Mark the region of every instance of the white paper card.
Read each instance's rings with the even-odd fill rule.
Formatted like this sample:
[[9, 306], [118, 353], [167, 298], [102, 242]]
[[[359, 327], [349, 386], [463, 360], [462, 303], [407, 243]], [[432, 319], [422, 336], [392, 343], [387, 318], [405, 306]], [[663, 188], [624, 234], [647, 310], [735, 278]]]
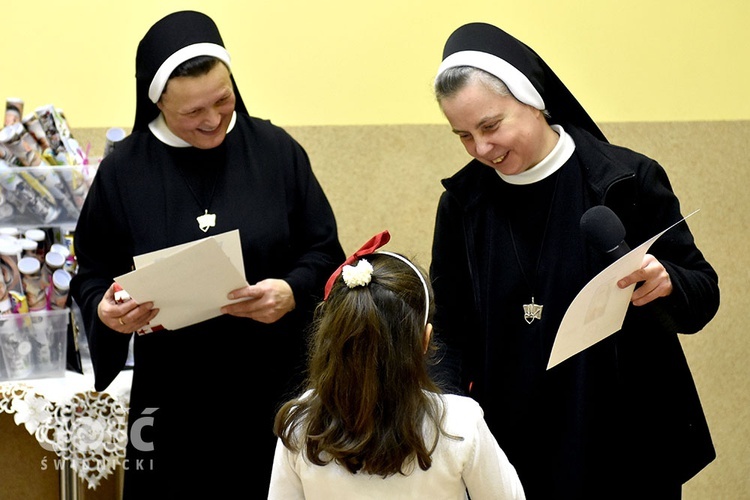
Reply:
[[191, 325], [220, 315], [220, 307], [236, 301], [227, 300], [227, 294], [235, 289], [247, 286], [243, 269], [241, 248], [238, 237], [225, 233], [224, 237], [210, 237], [149, 254], [143, 254], [138, 260], [137, 269], [114, 279], [139, 303], [153, 301], [156, 308], [161, 310], [152, 322], [172, 330]]
[[617, 281], [640, 268], [648, 249], [661, 235], [697, 212], [696, 210], [626, 254], [599, 273], [579, 292], [565, 313], [554, 342], [547, 368], [550, 369], [563, 361], [615, 333], [621, 329], [635, 284], [625, 289], [620, 289], [617, 285]]
[[245, 273], [239, 234], [239, 229], [230, 231], [198, 240], [139, 255], [133, 258], [136, 269], [142, 268], [158, 260], [160, 260], [201, 241], [211, 238], [216, 240], [238, 270], [244, 276]]

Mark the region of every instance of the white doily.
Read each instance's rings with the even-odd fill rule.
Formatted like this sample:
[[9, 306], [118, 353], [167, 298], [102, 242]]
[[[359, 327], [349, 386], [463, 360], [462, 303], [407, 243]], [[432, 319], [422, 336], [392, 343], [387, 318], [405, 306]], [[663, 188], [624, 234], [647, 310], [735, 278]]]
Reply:
[[17, 426], [23, 424], [28, 432], [33, 435], [44, 449], [54, 452], [58, 456], [48, 460], [46, 455], [39, 466], [43, 469], [56, 467], [60, 470], [60, 460], [67, 460], [80, 479], [87, 483], [89, 489], [95, 489], [103, 479], [109, 476], [124, 459], [127, 442], [127, 398], [117, 398], [107, 393], [91, 391], [83, 391], [55, 400], [49, 399], [37, 389], [22, 382], [10, 383], [0, 383], [0, 412], [11, 413]]

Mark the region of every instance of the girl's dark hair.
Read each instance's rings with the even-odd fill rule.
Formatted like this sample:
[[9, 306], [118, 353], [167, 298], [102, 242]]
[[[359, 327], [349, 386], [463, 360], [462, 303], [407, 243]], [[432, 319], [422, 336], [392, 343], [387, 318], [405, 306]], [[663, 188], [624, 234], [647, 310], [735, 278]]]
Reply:
[[327, 300], [319, 304], [316, 310], [309, 360], [308, 392], [282, 406], [276, 416], [274, 431], [287, 448], [295, 452], [302, 451], [311, 463], [322, 466], [334, 461], [352, 473], [363, 472], [384, 477], [413, 470], [414, 460], [424, 471], [431, 467], [431, 456], [443, 431], [441, 425], [445, 413], [440, 399], [431, 394], [441, 392], [428, 374], [428, 357], [425, 353], [425, 304], [431, 297], [431, 288], [426, 280], [429, 297], [425, 297], [425, 285], [413, 269], [396, 257], [376, 253], [363, 257], [374, 267], [369, 285], [350, 288], [338, 277]]

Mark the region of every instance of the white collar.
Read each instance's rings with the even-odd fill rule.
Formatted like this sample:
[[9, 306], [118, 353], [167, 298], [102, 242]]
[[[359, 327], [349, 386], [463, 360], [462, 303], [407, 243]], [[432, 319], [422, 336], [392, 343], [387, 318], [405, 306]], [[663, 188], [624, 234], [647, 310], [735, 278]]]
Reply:
[[558, 125], [551, 125], [551, 128], [559, 134], [559, 138], [557, 143], [551, 152], [540, 162], [532, 168], [518, 174], [508, 175], [496, 171], [501, 178], [510, 184], [519, 185], [525, 185], [534, 183], [542, 180], [548, 177], [558, 170], [572, 155], [575, 149], [575, 144], [572, 138], [564, 130], [562, 126]]
[[[175, 135], [168, 127], [165, 121], [162, 112], [153, 121], [149, 123], [149, 128], [155, 137], [165, 144], [169, 146], [182, 148], [187, 147], [192, 147], [192, 145]], [[236, 111], [234, 111], [226, 133], [228, 133], [232, 130], [236, 122]]]

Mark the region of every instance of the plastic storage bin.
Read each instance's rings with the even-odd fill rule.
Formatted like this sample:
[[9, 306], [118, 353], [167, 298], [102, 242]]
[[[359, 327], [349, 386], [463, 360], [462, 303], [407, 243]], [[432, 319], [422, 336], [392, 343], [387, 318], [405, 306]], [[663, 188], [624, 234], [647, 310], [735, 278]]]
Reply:
[[98, 166], [93, 164], [89, 165], [28, 167], [11, 166], [0, 159], [0, 226], [50, 226], [75, 225], [85, 198]]
[[0, 381], [19, 380], [39, 378], [61, 377], [65, 375], [67, 355], [67, 338], [70, 310], [67, 309], [40, 311], [20, 314], [11, 314], [0, 316], [0, 366]]

